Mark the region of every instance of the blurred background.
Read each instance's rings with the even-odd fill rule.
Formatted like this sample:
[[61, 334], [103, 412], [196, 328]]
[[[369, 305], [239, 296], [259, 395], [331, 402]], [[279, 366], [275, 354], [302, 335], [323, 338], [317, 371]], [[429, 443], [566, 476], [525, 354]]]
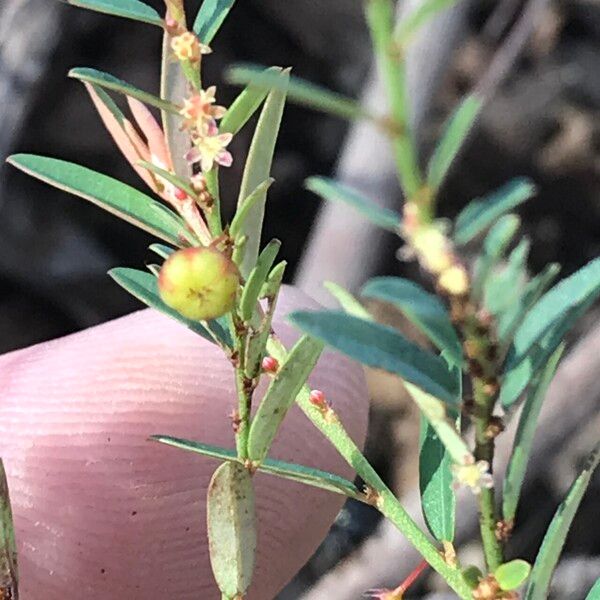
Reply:
[[[523, 231], [533, 239], [529, 267], [533, 275], [550, 261], [560, 262], [566, 276], [600, 253], [600, 3], [596, 0], [465, 0], [430, 24], [411, 55], [411, 85], [415, 127], [425, 160], [444, 120], [462, 95], [475, 86], [485, 86], [487, 106], [445, 185], [440, 204], [442, 216], [453, 217], [469, 200], [518, 175], [530, 175], [539, 185], [539, 195], [522, 210]], [[158, 91], [157, 59], [162, 41], [154, 28], [72, 8], [51, 0], [0, 0], [0, 160], [17, 150], [51, 155], [84, 164], [134, 185], [141, 185], [104, 130], [81, 85], [65, 77], [70, 67], [94, 66], [150, 91]], [[105, 275], [112, 266], [137, 266], [149, 260], [149, 237], [88, 204], [47, 187], [4, 165], [0, 166], [0, 353], [95, 325], [140, 307]], [[369, 230], [350, 215], [319, 211], [319, 200], [303, 189], [303, 180], [311, 174], [337, 175], [364, 188], [377, 202], [398, 208], [402, 201], [391, 169], [387, 147], [374, 131], [290, 105], [286, 110], [273, 170], [277, 182], [271, 190], [264, 239], [276, 236], [284, 241], [282, 253], [290, 266], [287, 277], [324, 299], [315, 282], [332, 278], [353, 288], [374, 274], [406, 274], [418, 278], [418, 271], [394, 258], [400, 240], [377, 233], [367, 248], [363, 242]], [[295, 74], [374, 105], [385, 107], [371, 63], [369, 39], [362, 19], [362, 0], [240, 0], [213, 45], [214, 52], [204, 63], [205, 80], [219, 84], [220, 103], [227, 105], [237, 92], [222, 80], [227, 66], [239, 61], [293, 66]], [[281, 595], [280, 599], [358, 598], [370, 586], [396, 583], [403, 565], [402, 544], [364, 505], [348, 504], [315, 557]], [[564, 398], [565, 423], [555, 423], [528, 488], [520, 517], [530, 525], [511, 542], [521, 557], [533, 559], [543, 532], [585, 452], [600, 433], [600, 397], [597, 384], [582, 387], [586, 396]], [[370, 374], [374, 406], [367, 454], [397, 493], [410, 495], [416, 483], [417, 416], [396, 379]], [[594, 525], [600, 500], [600, 484], [596, 477], [573, 528], [553, 591], [555, 598], [581, 599], [600, 573], [600, 528]], [[252, 128], [246, 127], [231, 146], [236, 160], [224, 177], [225, 213], [231, 213]], [[576, 357], [579, 339], [596, 335], [597, 312], [587, 316], [570, 341]], [[356, 230], [356, 248], [337, 243], [332, 224], [348, 233]], [[372, 307], [380, 319], [403, 327], [403, 323], [385, 306]], [[435, 593], [436, 580], [427, 577], [419, 594]], [[581, 368], [582, 382], [597, 378], [596, 372]], [[331, 585], [345, 579], [347, 590]], [[469, 553], [469, 527], [463, 535]]]

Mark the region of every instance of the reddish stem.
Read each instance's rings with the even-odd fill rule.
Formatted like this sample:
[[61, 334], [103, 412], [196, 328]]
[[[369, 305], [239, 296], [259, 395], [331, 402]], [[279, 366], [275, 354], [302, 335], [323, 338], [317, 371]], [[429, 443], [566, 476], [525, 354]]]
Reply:
[[410, 587], [419, 577], [428, 566], [428, 561], [424, 560], [419, 563], [419, 564], [406, 578], [399, 586], [396, 591], [401, 593], [405, 593]]

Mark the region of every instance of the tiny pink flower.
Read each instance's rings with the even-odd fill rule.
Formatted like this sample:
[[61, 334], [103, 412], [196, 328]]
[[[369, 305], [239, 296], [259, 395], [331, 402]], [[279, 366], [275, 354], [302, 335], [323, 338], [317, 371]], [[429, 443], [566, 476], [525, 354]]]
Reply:
[[234, 136], [230, 133], [226, 133], [210, 136], [200, 136], [194, 140], [195, 147], [186, 154], [186, 159], [191, 163], [200, 162], [202, 171], [206, 172], [211, 170], [215, 164], [227, 167], [231, 166], [233, 159], [232, 155], [226, 149]]
[[222, 118], [226, 112], [226, 108], [214, 104], [216, 100], [215, 96], [216, 90], [216, 86], [212, 86], [205, 90], [201, 90], [189, 98], [184, 99], [184, 104], [180, 111], [181, 116], [184, 118], [183, 129], [197, 129], [200, 134], [207, 135], [215, 135], [216, 125], [215, 121]]

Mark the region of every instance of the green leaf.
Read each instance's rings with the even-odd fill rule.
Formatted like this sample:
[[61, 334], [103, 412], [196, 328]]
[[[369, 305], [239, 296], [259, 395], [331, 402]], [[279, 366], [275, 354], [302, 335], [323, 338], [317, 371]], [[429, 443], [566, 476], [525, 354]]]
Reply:
[[[268, 90], [264, 88], [257, 87], [250, 83], [246, 87], [237, 97], [227, 110], [220, 123], [219, 129], [223, 133], [231, 133], [236, 135], [249, 120], [253, 116], [267, 96]], [[272, 67], [266, 71], [279, 77], [281, 73], [282, 69], [276, 67]]]
[[508, 259], [507, 265], [488, 280], [484, 290], [484, 305], [491, 314], [498, 317], [517, 303], [525, 285], [527, 277], [527, 259], [530, 247], [530, 243], [527, 238], [523, 238], [516, 248], [512, 251]]
[[391, 304], [400, 310], [406, 318], [425, 334], [439, 350], [445, 351], [453, 363], [457, 365], [463, 365], [463, 355], [461, 343], [451, 321], [447, 310], [438, 297], [425, 291], [422, 287], [408, 280], [397, 277], [378, 277], [369, 281], [360, 294], [369, 298], [374, 298]]
[[254, 488], [251, 475], [245, 467], [238, 463], [226, 462], [215, 471], [209, 485], [207, 499], [207, 527], [211, 567], [220, 590], [228, 598], [232, 599], [244, 596], [251, 582], [254, 568], [257, 541]]
[[510, 522], [514, 521], [522, 487], [533, 442], [539, 415], [549, 386], [555, 374], [565, 346], [561, 346], [552, 356], [541, 373], [532, 383], [523, 407], [514, 441], [513, 448], [504, 480], [503, 497], [503, 517], [505, 521]]
[[168, 209], [151, 198], [131, 187], [116, 180], [76, 164], [41, 156], [20, 154], [9, 157], [8, 162], [22, 171], [55, 187], [90, 201], [126, 221], [178, 247], [187, 234], [183, 221]]
[[600, 578], [599, 578], [590, 590], [587, 596], [586, 595], [586, 600], [600, 600]]
[[109, 74], [92, 68], [75, 68], [70, 70], [68, 76], [83, 82], [91, 83], [93, 85], [108, 89], [136, 99], [146, 104], [174, 114], [179, 114], [179, 108], [171, 102], [159, 98]]
[[71, 5], [115, 16], [122, 17], [162, 27], [163, 21], [159, 14], [151, 7], [144, 3], [137, 0], [67, 0]]
[[[174, 106], [182, 105], [185, 98], [189, 95], [188, 82], [181, 69], [179, 61], [173, 61], [171, 46], [172, 38], [166, 30], [163, 37], [161, 72], [160, 97]], [[164, 133], [173, 163], [175, 174], [188, 181], [192, 174], [191, 165], [186, 161], [185, 156], [191, 147], [189, 133], [181, 128], [181, 116], [162, 109], [161, 114]], [[210, 190], [212, 195], [216, 196], [214, 190]], [[213, 208], [218, 212], [218, 205]]]
[[[242, 205], [249, 195], [260, 185], [269, 178], [276, 143], [282, 118], [286, 98], [285, 83], [289, 77], [289, 72], [285, 71], [277, 75], [282, 80], [283, 90], [275, 90], [269, 93], [259, 118], [249, 152], [244, 171], [238, 201], [238, 206]], [[256, 262], [260, 243], [266, 198], [266, 190], [249, 210], [244, 220], [240, 233], [246, 237], [242, 258], [238, 263], [243, 277], [247, 277]]]
[[381, 369], [395, 374], [448, 403], [456, 403], [456, 382], [445, 361], [441, 358], [425, 351], [409, 341], [393, 328], [335, 311], [309, 312], [298, 311], [293, 313], [289, 317], [293, 324], [305, 332], [323, 341], [337, 350], [368, 366]]
[[522, 559], [516, 559], [500, 565], [495, 571], [494, 575], [500, 587], [504, 591], [510, 591], [518, 589], [526, 580], [531, 571], [531, 565]]
[[349, 292], [341, 286], [333, 282], [329, 281], [323, 284], [330, 294], [335, 298], [346, 313], [365, 320], [373, 320], [372, 316], [364, 306]]
[[204, 44], [209, 45], [212, 41], [235, 3], [235, 0], [204, 0], [193, 25], [193, 30]]
[[224, 347], [231, 347], [232, 343], [230, 335], [218, 320], [202, 323], [187, 319], [177, 312], [169, 307], [161, 300], [158, 290], [156, 277], [149, 273], [129, 268], [116, 268], [109, 271], [109, 275], [124, 289], [148, 306], [178, 321], [208, 341], [215, 342], [215, 337]]
[[451, 457], [433, 428], [427, 421], [424, 416], [421, 416], [420, 427], [419, 481], [420, 485], [421, 504], [426, 523], [433, 536], [439, 541], [452, 541], [454, 537], [456, 500], [452, 484]]
[[477, 301], [481, 298], [489, 277], [492, 272], [516, 233], [520, 224], [520, 218], [513, 214], [502, 216], [490, 230], [484, 241], [482, 254], [478, 258], [475, 264], [473, 280], [473, 296]]
[[458, 393], [454, 401], [455, 407], [449, 407], [437, 398], [410, 383], [404, 382], [407, 390], [423, 416], [431, 426], [440, 442], [446, 450], [452, 461], [458, 464], [465, 464], [467, 460], [471, 459], [472, 455], [458, 431], [456, 421], [457, 415], [456, 408], [458, 397]]
[[522, 322], [528, 312], [539, 300], [556, 278], [560, 271], [560, 265], [556, 263], [551, 263], [539, 274], [528, 282], [518, 300], [504, 310], [500, 316], [498, 322], [498, 335], [503, 345], [507, 345], [511, 340], [516, 330]]
[[395, 36], [396, 43], [402, 46], [406, 46], [410, 42], [423, 26], [429, 22], [437, 13], [449, 8], [458, 2], [458, 0], [424, 0], [414, 9], [401, 19], [396, 29]]
[[557, 510], [545, 535], [533, 567], [524, 600], [545, 600], [548, 595], [552, 574], [557, 564], [573, 520], [593, 474], [600, 461], [600, 444], [598, 444], [590, 454], [582, 470], [571, 486], [567, 495]]
[[323, 343], [308, 336], [303, 336], [293, 347], [270, 384], [264, 397], [259, 406], [256, 414], [253, 419], [249, 434], [248, 447], [248, 453], [251, 460], [261, 463], [267, 454], [283, 420], [316, 364], [323, 349]]
[[464, 99], [449, 120], [442, 136], [429, 162], [427, 180], [428, 185], [435, 191], [440, 187], [453, 162], [463, 145], [471, 128], [483, 105], [483, 100], [471, 95]]
[[192, 198], [196, 198], [197, 194], [191, 185], [179, 176], [159, 167], [153, 163], [145, 161], [139, 161], [139, 165], [147, 169], [162, 178], [176, 187], [184, 191]]
[[240, 313], [243, 320], [249, 322], [253, 317], [260, 294], [262, 288], [267, 278], [282, 244], [279, 240], [272, 240], [263, 250], [260, 255], [254, 268], [250, 274], [242, 293], [240, 304]]
[[273, 177], [268, 179], [259, 184], [252, 192], [242, 203], [238, 208], [230, 225], [229, 231], [232, 238], [239, 240], [240, 234], [244, 228], [245, 221], [252, 208], [259, 202], [263, 200], [268, 190], [274, 181]]
[[462, 570], [462, 574], [465, 580], [472, 589], [476, 589], [480, 581], [484, 577], [481, 571], [476, 565], [469, 565]]
[[378, 226], [397, 233], [401, 224], [401, 218], [400, 214], [388, 209], [380, 207], [362, 196], [359, 192], [352, 188], [324, 177], [309, 177], [305, 183], [305, 187], [309, 190], [327, 200], [334, 201], [341, 201], [351, 206], [368, 220]]
[[149, 246], [150, 250], [162, 258], [166, 260], [169, 256], [175, 252], [175, 249], [171, 248], [171, 247], [156, 243]]
[[[357, 499], [362, 499], [362, 494], [352, 482], [332, 473], [292, 463], [266, 458], [258, 466], [258, 471], [329, 491]], [[164, 435], [153, 435], [150, 439], [167, 445], [225, 461], [240, 462], [235, 450], [227, 449]]]
[[458, 245], [463, 245], [472, 240], [493, 224], [499, 217], [515, 208], [533, 196], [537, 190], [531, 181], [525, 178], [517, 178], [491, 194], [481, 199], [476, 199], [466, 206], [457, 217], [455, 225], [454, 240]]
[[227, 71], [226, 78], [232, 84], [249, 84], [258, 89], [287, 91], [289, 99], [294, 102], [316, 110], [350, 120], [373, 117], [366, 112], [358, 102], [297, 77], [291, 77], [287, 88], [272, 70], [259, 65], [237, 65], [232, 67]]
[[568, 331], [580, 316], [584, 313], [600, 294], [600, 259], [595, 259], [577, 272], [556, 285], [531, 309], [516, 332], [507, 358], [503, 383], [500, 394], [500, 401], [505, 409], [512, 405], [540, 367], [556, 349]]
[[18, 598], [18, 576], [17, 551], [8, 485], [2, 460], [0, 458], [0, 590], [6, 594], [5, 598]]

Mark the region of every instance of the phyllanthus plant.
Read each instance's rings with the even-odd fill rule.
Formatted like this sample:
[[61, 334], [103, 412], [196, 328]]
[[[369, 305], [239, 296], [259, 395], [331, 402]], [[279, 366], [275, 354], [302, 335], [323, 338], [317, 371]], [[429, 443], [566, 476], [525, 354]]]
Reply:
[[[434, 568], [461, 599], [517, 598], [526, 581], [525, 599], [546, 599], [551, 577], [576, 510], [600, 457], [600, 446], [595, 448], [553, 519], [533, 567], [519, 557], [508, 561], [503, 548], [514, 527], [521, 489], [541, 403], [563, 353], [562, 337], [600, 293], [599, 259], [550, 289], [559, 267], [552, 265], [530, 281], [525, 275], [529, 242], [523, 238], [503, 261], [520, 222], [512, 211], [535, 193], [531, 182], [519, 179], [468, 205], [450, 227], [436, 218], [436, 198], [442, 182], [483, 104], [475, 94], [466, 98], [450, 120], [424, 173], [420, 168], [410, 126], [405, 77], [405, 49], [427, 18], [453, 3], [446, 0], [427, 0], [396, 27], [393, 0], [365, 0], [366, 16], [388, 94], [390, 115], [373, 115], [351, 100], [293, 78], [283, 68], [234, 67], [229, 79], [247, 86], [228, 109], [217, 105], [217, 88], [203, 82], [201, 67], [214, 37], [235, 0], [204, 0], [190, 30], [182, 0], [166, 0], [165, 18], [138, 0], [71, 0], [71, 4], [155, 25], [164, 29], [161, 96], [154, 96], [108, 74], [91, 69], [73, 69], [71, 76], [83, 82], [116, 145], [160, 202], [107, 176], [61, 160], [22, 154], [10, 157], [11, 164], [38, 178], [99, 205], [161, 239], [150, 247], [163, 263], [149, 265], [148, 272], [118, 267], [110, 275], [134, 296], [219, 346], [233, 365], [239, 402], [232, 416], [235, 450], [157, 434], [153, 440], [221, 460], [208, 489], [207, 508], [210, 559], [222, 599], [243, 599], [251, 582], [257, 541], [253, 475], [259, 470], [372, 504], [407, 537], [424, 559], [396, 589], [372, 590], [372, 598], [399, 600], [427, 566]], [[403, 239], [402, 258], [418, 261], [430, 278], [435, 295], [412, 282], [394, 276], [368, 281], [361, 296], [392, 303], [429, 338], [432, 347], [420, 348], [397, 331], [375, 322], [356, 297], [334, 285], [329, 286], [343, 310], [295, 312], [290, 318], [305, 335], [288, 351], [273, 334], [271, 324], [286, 264], [276, 261], [280, 243], [275, 239], [259, 250], [270, 169], [286, 97], [342, 118], [370, 120], [390, 136], [405, 199], [403, 214], [374, 207], [355, 190], [317, 176], [306, 185], [324, 198], [344, 202]], [[326, 344], [366, 365], [400, 375], [421, 413], [420, 489], [428, 533], [416, 524], [358, 449], [322, 390], [311, 390], [306, 382]], [[364, 482], [363, 488], [333, 474], [268, 458], [270, 447], [286, 414], [295, 401]], [[260, 114], [244, 170], [235, 217], [224, 227], [220, 212], [219, 168], [231, 166], [230, 140], [259, 109]], [[453, 544], [456, 506], [455, 487], [468, 487], [479, 504], [485, 570], [462, 564]], [[5, 485], [1, 487], [0, 585], [17, 597], [17, 572], [8, 496]], [[519, 404], [523, 404], [509, 469], [502, 483], [493, 476], [495, 440]], [[472, 268], [460, 255], [464, 246], [486, 233], [482, 249]], [[251, 410], [261, 374], [271, 381], [254, 414]], [[110, 91], [125, 95], [135, 126], [111, 99]], [[161, 110], [161, 127], [149, 107]], [[474, 430], [474, 443], [461, 431]]]

